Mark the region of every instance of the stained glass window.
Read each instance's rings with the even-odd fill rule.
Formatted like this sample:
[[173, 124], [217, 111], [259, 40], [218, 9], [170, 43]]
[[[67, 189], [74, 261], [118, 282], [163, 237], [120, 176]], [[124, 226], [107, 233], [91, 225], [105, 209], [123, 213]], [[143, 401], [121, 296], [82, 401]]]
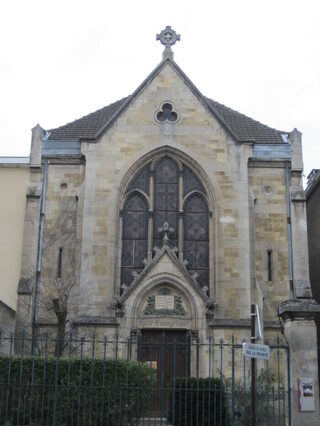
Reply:
[[[123, 231], [121, 271], [121, 284], [131, 285], [133, 278], [133, 271], [140, 273], [144, 267], [143, 261], [154, 246], [162, 247], [163, 241], [163, 234], [158, 232], [166, 221], [173, 230], [170, 234], [168, 244], [172, 247], [183, 247], [183, 258], [188, 260], [187, 268], [191, 274], [196, 272], [198, 276], [197, 280], [200, 285], [209, 285], [209, 214], [204, 187], [194, 172], [185, 165], [180, 168], [177, 162], [168, 156], [164, 156], [154, 162], [153, 171], [150, 163], [137, 173], [133, 178], [127, 189], [127, 193], [135, 192], [128, 197], [123, 210]], [[153, 196], [150, 207], [146, 201], [149, 194], [149, 187], [153, 181]], [[149, 240], [150, 247], [148, 247], [148, 220], [151, 221], [152, 236]], [[179, 217], [179, 201], [187, 198]], [[179, 236], [179, 229], [183, 229], [183, 233]], [[152, 213], [149, 220], [148, 210]], [[181, 178], [183, 185], [178, 185]], [[150, 180], [153, 174], [154, 179]]]
[[159, 229], [163, 226], [164, 222], [168, 222], [169, 226], [175, 230], [170, 237], [170, 246], [177, 246], [178, 241], [178, 220], [179, 172], [177, 165], [173, 160], [165, 156], [156, 166], [155, 170], [154, 187], [154, 245], [161, 247], [162, 236], [159, 233]]
[[188, 261], [187, 267], [191, 273], [197, 272], [198, 276], [197, 281], [202, 285], [208, 285], [209, 249], [209, 239], [208, 216], [208, 211], [206, 202], [202, 196], [194, 193], [187, 201], [184, 208], [184, 256]]
[[121, 281], [129, 286], [133, 279], [133, 271], [140, 273], [144, 268], [143, 259], [147, 257], [148, 220], [148, 210], [146, 202], [140, 194], [135, 193], [129, 197], [125, 205], [123, 213], [123, 233], [122, 256], [122, 268]]

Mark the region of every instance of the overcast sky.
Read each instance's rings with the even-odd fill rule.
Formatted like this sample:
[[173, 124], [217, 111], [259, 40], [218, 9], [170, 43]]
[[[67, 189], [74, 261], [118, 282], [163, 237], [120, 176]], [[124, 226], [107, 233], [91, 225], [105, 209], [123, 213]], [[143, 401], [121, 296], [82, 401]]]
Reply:
[[203, 94], [211, 98], [279, 130], [290, 131], [296, 127], [303, 133], [305, 175], [313, 168], [320, 168], [320, 0], [164, 0], [160, 1], [148, 0], [86, 0], [0, 0], [0, 124], [1, 130], [0, 155], [29, 155], [31, 128], [38, 123], [45, 129], [57, 127], [96, 110], [133, 92], [161, 60], [163, 47], [155, 38], [167, 24], [181, 34], [181, 41], [174, 46], [174, 59]]

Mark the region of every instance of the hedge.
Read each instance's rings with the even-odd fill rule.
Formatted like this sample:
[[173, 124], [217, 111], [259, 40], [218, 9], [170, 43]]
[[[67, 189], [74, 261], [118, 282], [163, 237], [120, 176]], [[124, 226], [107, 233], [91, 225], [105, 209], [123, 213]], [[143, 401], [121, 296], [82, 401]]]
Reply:
[[86, 425], [93, 424], [106, 425], [111, 424], [118, 425], [127, 424], [129, 418], [138, 417], [142, 407], [146, 404], [147, 398], [152, 398], [156, 380], [154, 372], [148, 365], [133, 361], [92, 359], [69, 359], [51, 357], [45, 358], [41, 357], [27, 358], [0, 356], [0, 424], [8, 424], [12, 425], [23, 424], [53, 424], [54, 418], [57, 425]]
[[[172, 390], [169, 398], [169, 406], [168, 423], [174, 425], [184, 425], [193, 426], [198, 424], [203, 426], [219, 424], [228, 425], [227, 395], [223, 385], [219, 379], [209, 378], [177, 378], [172, 385]], [[221, 418], [222, 423], [219, 422]]]

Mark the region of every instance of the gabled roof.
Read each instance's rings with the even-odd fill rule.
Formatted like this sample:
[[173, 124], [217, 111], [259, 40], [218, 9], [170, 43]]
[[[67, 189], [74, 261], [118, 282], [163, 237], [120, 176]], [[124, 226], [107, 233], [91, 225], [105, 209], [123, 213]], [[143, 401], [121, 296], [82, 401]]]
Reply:
[[74, 139], [78, 139], [92, 141], [98, 139], [101, 135], [113, 122], [121, 113], [159, 73], [168, 62], [183, 79], [187, 85], [203, 104], [238, 142], [275, 143], [283, 143], [282, 135], [287, 133], [269, 127], [226, 106], [208, 98], [204, 97], [196, 87], [173, 60], [167, 58], [161, 62], [140, 86], [136, 90], [133, 94], [81, 118], [65, 125], [49, 131], [49, 140]]
[[53, 129], [49, 131], [50, 135], [48, 139], [50, 140], [73, 139], [95, 139], [100, 130], [104, 125], [110, 121], [110, 120], [119, 109], [130, 96], [126, 97], [113, 103], [83, 117], [60, 127]]
[[258, 143], [283, 143], [284, 141], [282, 137], [283, 134], [287, 134], [287, 132], [280, 131], [263, 124], [251, 118], [228, 107], [213, 100], [207, 98], [208, 102], [216, 112], [216, 114], [219, 114], [225, 123], [226, 127], [233, 130], [231, 131], [236, 135], [239, 142], [252, 141]]

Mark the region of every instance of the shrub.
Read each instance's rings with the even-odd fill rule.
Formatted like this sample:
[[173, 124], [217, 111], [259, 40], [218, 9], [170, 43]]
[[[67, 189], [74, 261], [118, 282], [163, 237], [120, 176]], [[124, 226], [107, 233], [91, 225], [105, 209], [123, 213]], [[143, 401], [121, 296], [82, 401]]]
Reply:
[[[256, 424], [260, 426], [278, 423], [282, 422], [284, 418], [286, 393], [281, 378], [278, 384], [275, 373], [270, 369], [261, 369], [257, 371], [256, 380], [255, 396], [256, 402]], [[251, 372], [246, 373], [245, 379], [236, 380], [234, 384], [234, 412], [235, 416], [234, 423], [235, 426], [248, 426], [252, 424], [251, 415]], [[231, 392], [232, 386], [232, 382], [230, 378], [224, 380]], [[229, 406], [230, 417], [231, 411]]]
[[171, 393], [169, 401], [169, 411], [168, 420], [170, 424], [174, 425], [189, 426], [198, 424], [201, 425], [220, 424], [220, 418], [225, 426], [228, 424], [227, 403], [227, 398], [223, 384], [219, 379], [209, 378], [177, 378], [175, 382], [171, 386], [175, 388]]
[[116, 425], [127, 424], [127, 419], [138, 416], [140, 407], [147, 399], [152, 397], [155, 381], [154, 371], [148, 365], [132, 361], [91, 359], [57, 359], [53, 357], [43, 358], [44, 357], [25, 358], [0, 356], [0, 425], [9, 420], [11, 424], [28, 424], [32, 422], [42, 424], [52, 424], [54, 417], [57, 423], [66, 425], [73, 424], [95, 424], [96, 418], [100, 425], [112, 424]]

